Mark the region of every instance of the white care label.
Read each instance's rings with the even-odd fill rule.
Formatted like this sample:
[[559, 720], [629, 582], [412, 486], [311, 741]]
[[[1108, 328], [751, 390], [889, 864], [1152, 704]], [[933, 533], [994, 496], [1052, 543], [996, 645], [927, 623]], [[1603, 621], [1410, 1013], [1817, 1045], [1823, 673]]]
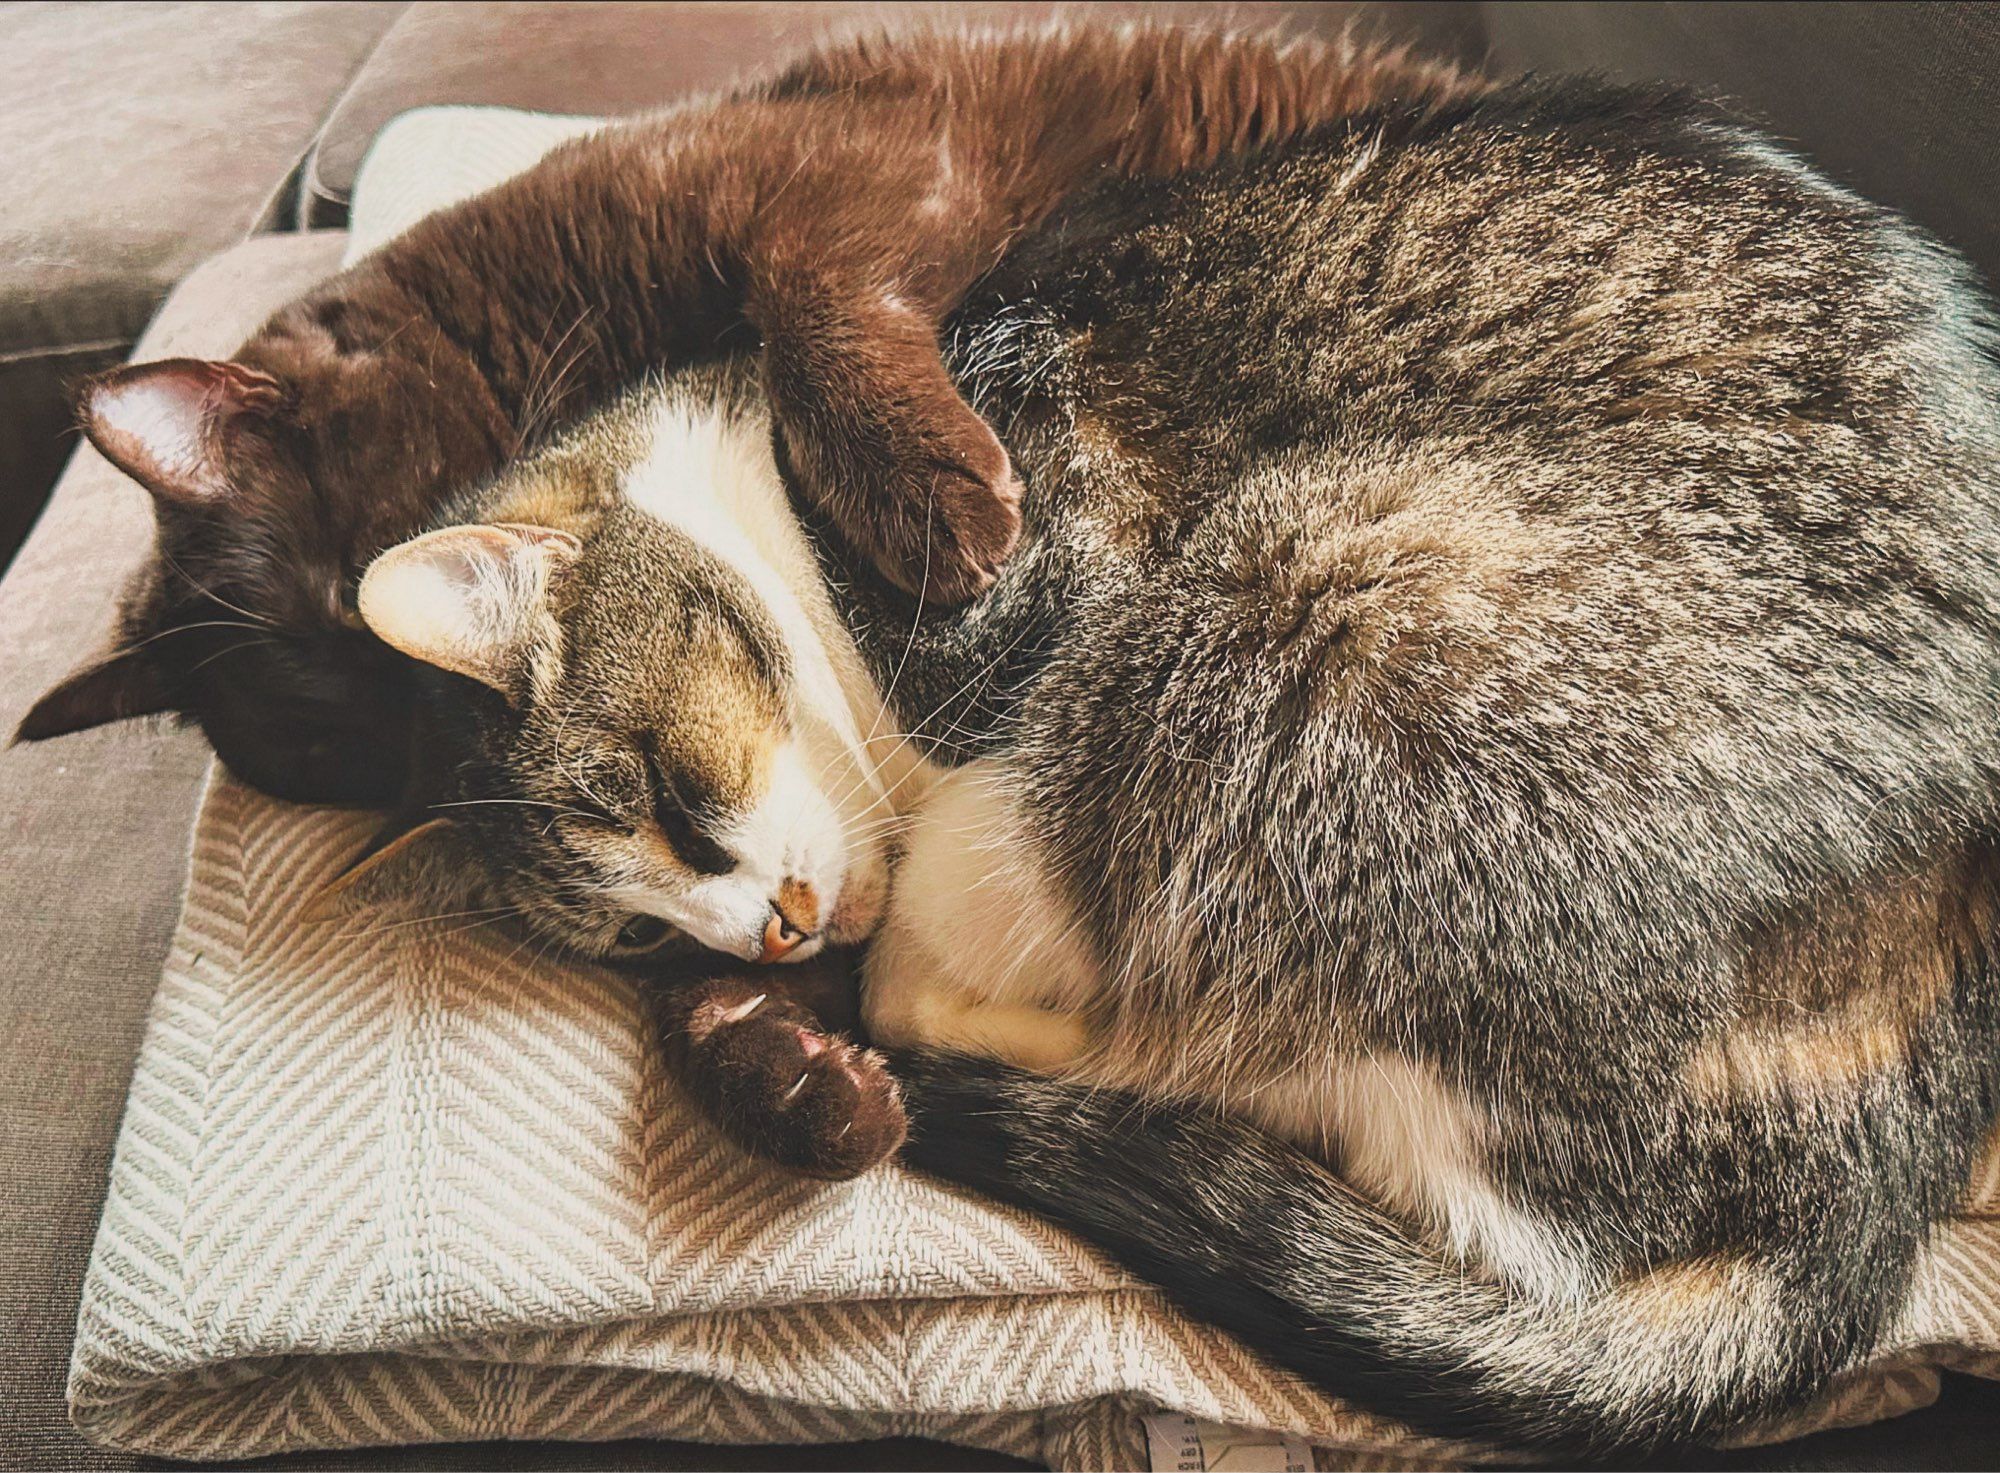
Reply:
[[1281, 1433], [1233, 1428], [1174, 1412], [1143, 1416], [1152, 1473], [1314, 1473], [1315, 1465], [1310, 1444], [1303, 1439]]

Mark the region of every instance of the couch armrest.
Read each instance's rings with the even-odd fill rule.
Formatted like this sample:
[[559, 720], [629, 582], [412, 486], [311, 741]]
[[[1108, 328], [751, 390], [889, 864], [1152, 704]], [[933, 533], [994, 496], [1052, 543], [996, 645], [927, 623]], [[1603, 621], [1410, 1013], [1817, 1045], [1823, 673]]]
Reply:
[[[0, 976], [0, 1467], [137, 1467], [139, 1460], [87, 1447], [68, 1426], [63, 1394], [79, 1290], [104, 1193], [110, 1152], [144, 1022], [179, 907], [192, 814], [208, 756], [199, 735], [150, 723], [128, 724], [0, 752], [0, 914], [6, 917]], [[46, 512], [0, 587], [0, 722], [10, 734], [32, 701], [107, 637], [119, 585], [150, 547], [152, 518], [145, 494], [85, 445], [72, 459]], [[343, 236], [263, 236], [209, 261], [176, 290], [140, 344], [141, 356], [227, 354], [268, 312], [337, 266]]]

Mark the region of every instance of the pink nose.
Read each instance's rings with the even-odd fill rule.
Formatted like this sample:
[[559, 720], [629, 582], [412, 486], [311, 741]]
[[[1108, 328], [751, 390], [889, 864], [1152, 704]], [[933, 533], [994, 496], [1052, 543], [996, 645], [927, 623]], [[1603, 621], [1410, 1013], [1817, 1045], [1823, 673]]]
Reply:
[[758, 961], [766, 964], [778, 961], [795, 949], [806, 939], [803, 934], [791, 929], [774, 906], [763, 935], [762, 951]]
[[764, 931], [760, 961], [766, 963], [778, 961], [812, 938], [818, 925], [819, 903], [815, 888], [808, 882], [789, 878], [781, 884]]

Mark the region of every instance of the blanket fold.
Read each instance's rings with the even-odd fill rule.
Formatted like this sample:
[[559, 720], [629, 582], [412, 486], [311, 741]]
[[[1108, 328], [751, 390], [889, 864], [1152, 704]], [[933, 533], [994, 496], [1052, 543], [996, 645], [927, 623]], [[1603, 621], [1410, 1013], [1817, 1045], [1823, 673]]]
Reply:
[[[186, 903], [138, 1063], [80, 1313], [70, 1386], [73, 1419], [95, 1441], [178, 1458], [231, 1459], [298, 1449], [501, 1438], [818, 1442], [911, 1433], [1080, 1468], [1146, 1467], [1142, 1413], [1162, 1410], [1311, 1441], [1318, 1467], [1432, 1466], [1474, 1454], [1425, 1441], [1311, 1391], [1132, 1283], [1091, 1250], [1042, 1224], [892, 1168], [840, 1186], [798, 1181], [743, 1159], [675, 1096], [628, 978], [547, 955], [489, 918], [380, 915], [309, 925], [300, 912], [370, 831], [370, 817], [295, 808], [253, 794], [217, 772], [197, 820]], [[2000, 1374], [2000, 1162], [1965, 1215], [1938, 1241], [1918, 1302], [1882, 1364], [1774, 1435], [1892, 1414], [1929, 1401], [1940, 1364]], [[356, 196], [353, 252], [366, 250], [445, 202], [494, 183], [594, 123], [481, 109], [430, 109], [392, 124], [364, 168]]]

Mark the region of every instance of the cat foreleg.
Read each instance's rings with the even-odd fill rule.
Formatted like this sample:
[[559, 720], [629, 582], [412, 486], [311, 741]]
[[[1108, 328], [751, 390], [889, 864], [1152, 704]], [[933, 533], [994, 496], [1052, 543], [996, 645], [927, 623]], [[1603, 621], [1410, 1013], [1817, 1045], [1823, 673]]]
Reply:
[[1101, 985], [1101, 972], [1080, 922], [1045, 871], [1033, 837], [1037, 826], [1016, 801], [1004, 765], [984, 759], [954, 769], [931, 786], [911, 824], [883, 923], [866, 961], [862, 996], [865, 1025], [877, 1041], [899, 1045], [923, 1045], [985, 1055], [1043, 1073], [1065, 1070], [1087, 1053], [1091, 1040], [1086, 1013]]
[[878, 940], [865, 968], [862, 992], [863, 1020], [871, 1041], [889, 1047], [927, 1047], [991, 1057], [1035, 1072], [1059, 1073], [1079, 1060], [1088, 1050], [1091, 1035], [1084, 1015], [1018, 1003], [987, 1001], [947, 980], [922, 949], [905, 945], [891, 932]]

